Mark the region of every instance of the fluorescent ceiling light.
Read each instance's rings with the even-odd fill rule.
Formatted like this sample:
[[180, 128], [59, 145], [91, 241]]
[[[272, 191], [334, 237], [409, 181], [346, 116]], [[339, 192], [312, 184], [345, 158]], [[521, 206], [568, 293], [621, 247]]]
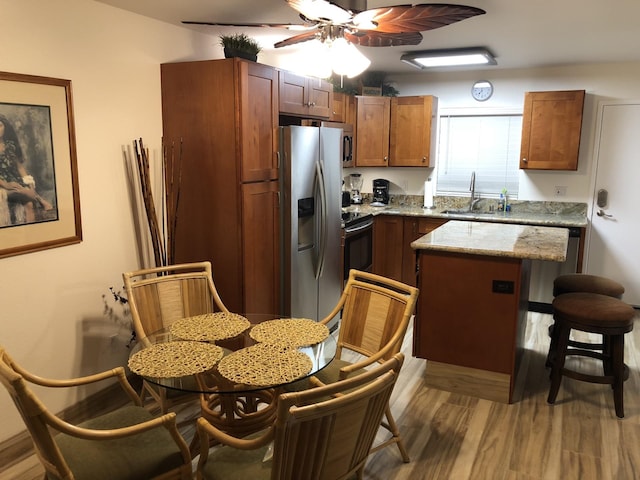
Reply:
[[476, 65], [496, 65], [497, 63], [492, 54], [487, 50], [483, 48], [465, 48], [461, 49], [455, 49], [435, 50], [412, 52], [401, 56], [401, 61], [420, 69], [455, 66]]

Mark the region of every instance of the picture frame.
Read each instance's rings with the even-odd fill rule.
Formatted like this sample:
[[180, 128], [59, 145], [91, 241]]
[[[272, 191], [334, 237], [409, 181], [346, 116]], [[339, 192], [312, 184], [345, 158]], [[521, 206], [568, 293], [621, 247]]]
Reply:
[[0, 72], [0, 258], [29, 253], [82, 242], [82, 233], [71, 80], [4, 72]]

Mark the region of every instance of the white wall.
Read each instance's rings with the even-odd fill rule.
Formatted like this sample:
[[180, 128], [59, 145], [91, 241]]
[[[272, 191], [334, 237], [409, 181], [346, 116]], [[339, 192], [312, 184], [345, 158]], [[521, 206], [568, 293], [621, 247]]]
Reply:
[[[591, 203], [591, 182], [596, 116], [598, 102], [607, 99], [638, 99], [637, 85], [640, 72], [640, 63], [627, 64], [574, 65], [561, 67], [513, 70], [490, 70], [468, 72], [422, 73], [389, 76], [388, 81], [393, 81], [402, 96], [432, 94], [439, 98], [439, 110], [475, 109], [479, 112], [494, 109], [522, 109], [524, 92], [531, 91], [585, 89], [586, 93], [578, 170], [574, 172], [561, 172], [543, 171], [533, 172], [521, 171], [519, 199], [528, 200], [573, 201]], [[401, 193], [398, 186], [407, 185], [406, 194], [423, 195], [423, 183], [434, 168], [353, 168], [353, 172], [363, 173], [364, 179], [363, 192], [372, 192], [372, 178], [389, 178], [395, 185], [391, 193]], [[494, 86], [494, 94], [487, 102], [478, 103], [471, 98], [471, 85], [478, 79], [488, 79]], [[567, 186], [566, 197], [555, 197], [555, 186]]]
[[[137, 138], [143, 137], [157, 159], [161, 141], [160, 64], [164, 62], [221, 56], [215, 39], [122, 11], [91, 0], [0, 0], [1, 22], [4, 40], [0, 64], [1, 71], [68, 79], [72, 81], [75, 121], [83, 240], [80, 244], [0, 259], [0, 343], [14, 359], [30, 370], [43, 376], [64, 378], [103, 370], [126, 361], [128, 335], [103, 316], [102, 296], [110, 286], [121, 287], [121, 272], [138, 268], [133, 226], [127, 194], [121, 149]], [[5, 390], [0, 388], [0, 442], [25, 429]], [[76, 402], [77, 397], [61, 391], [42, 398], [54, 412]]]

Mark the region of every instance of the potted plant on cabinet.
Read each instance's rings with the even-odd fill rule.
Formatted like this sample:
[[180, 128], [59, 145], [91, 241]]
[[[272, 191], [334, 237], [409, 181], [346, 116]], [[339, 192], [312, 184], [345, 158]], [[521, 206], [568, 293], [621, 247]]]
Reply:
[[223, 46], [225, 58], [240, 57], [252, 61], [257, 61], [257, 55], [261, 50], [261, 48], [257, 41], [249, 37], [243, 33], [228, 35], [220, 35], [220, 44]]

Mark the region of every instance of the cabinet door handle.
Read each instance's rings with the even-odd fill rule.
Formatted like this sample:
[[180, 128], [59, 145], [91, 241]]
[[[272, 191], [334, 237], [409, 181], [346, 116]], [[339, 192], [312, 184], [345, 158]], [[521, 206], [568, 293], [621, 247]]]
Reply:
[[387, 162], [388, 160], [388, 156], [385, 156], [383, 159], [384, 162]]
[[528, 162], [527, 158], [523, 158], [522, 161], [523, 163], [527, 163]]
[[422, 163], [426, 163], [427, 158], [425, 157], [427, 156], [423, 156], [422, 159]]

